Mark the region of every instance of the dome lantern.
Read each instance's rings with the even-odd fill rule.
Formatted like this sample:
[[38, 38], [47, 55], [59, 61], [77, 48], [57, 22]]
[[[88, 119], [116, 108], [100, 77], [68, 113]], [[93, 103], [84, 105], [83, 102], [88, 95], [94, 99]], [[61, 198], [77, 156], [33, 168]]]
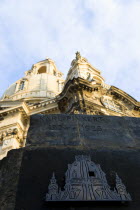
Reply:
[[5, 92], [2, 98], [2, 100], [23, 100], [23, 99], [30, 102], [37, 102], [47, 98], [49, 99], [53, 98], [61, 92], [64, 82], [63, 77], [62, 79], [63, 74], [58, 70], [53, 60], [52, 60], [48, 58], [44, 60], [37, 63], [33, 65], [31, 69], [25, 72], [25, 77], [22, 78], [17, 81], [8, 88]]

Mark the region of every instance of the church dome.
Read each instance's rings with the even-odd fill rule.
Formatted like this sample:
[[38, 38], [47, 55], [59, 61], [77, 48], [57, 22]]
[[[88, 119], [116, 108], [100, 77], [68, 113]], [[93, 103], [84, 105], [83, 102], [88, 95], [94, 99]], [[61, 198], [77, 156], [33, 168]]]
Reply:
[[53, 60], [52, 60], [48, 58], [33, 65], [31, 69], [25, 72], [25, 76], [14, 83], [6, 90], [2, 97], [2, 100], [23, 100], [23, 99], [30, 102], [36, 102], [46, 98], [50, 99], [53, 98], [61, 92], [63, 87], [64, 81], [62, 77], [63, 75], [57, 68]]

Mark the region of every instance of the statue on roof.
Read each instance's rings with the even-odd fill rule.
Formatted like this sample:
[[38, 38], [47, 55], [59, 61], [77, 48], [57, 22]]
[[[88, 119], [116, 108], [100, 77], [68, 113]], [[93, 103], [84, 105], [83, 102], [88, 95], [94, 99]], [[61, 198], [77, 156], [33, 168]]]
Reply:
[[76, 60], [80, 59], [81, 57], [80, 51], [79, 53], [77, 50], [76, 55]]

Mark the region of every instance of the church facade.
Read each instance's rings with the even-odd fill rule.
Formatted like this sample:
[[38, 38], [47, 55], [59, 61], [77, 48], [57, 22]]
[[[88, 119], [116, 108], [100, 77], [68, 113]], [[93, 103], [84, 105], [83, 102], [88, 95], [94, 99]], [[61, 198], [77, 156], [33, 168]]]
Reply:
[[14, 83], [5, 91], [0, 101], [0, 205], [0, 209], [5, 210], [9, 209], [16, 210], [26, 209], [41, 210], [63, 209], [70, 210], [87, 210], [91, 209], [98, 210], [110, 209], [139, 210], [140, 200], [140, 103], [123, 91], [113, 86], [107, 85], [99, 70], [95, 68], [83, 57], [77, 51], [75, 59], [71, 63], [71, 65], [65, 81], [63, 75], [57, 68], [54, 62], [50, 59], [46, 59], [33, 65], [31, 69], [25, 72], [25, 76]]
[[45, 115], [52, 114], [71, 114], [100, 115], [117, 116], [121, 117], [125, 116], [130, 117], [140, 117], [140, 102], [139, 102], [119, 88], [113, 86], [107, 85], [99, 70], [93, 67], [86, 58], [82, 57], [78, 51], [75, 58], [72, 62], [65, 81], [63, 75], [57, 68], [53, 60], [48, 58], [33, 65], [31, 69], [25, 72], [25, 76], [14, 83], [7, 89], [0, 100], [0, 159], [4, 158], [9, 150], [21, 148], [26, 146], [26, 140], [30, 123], [30, 117], [37, 114], [41, 114]]

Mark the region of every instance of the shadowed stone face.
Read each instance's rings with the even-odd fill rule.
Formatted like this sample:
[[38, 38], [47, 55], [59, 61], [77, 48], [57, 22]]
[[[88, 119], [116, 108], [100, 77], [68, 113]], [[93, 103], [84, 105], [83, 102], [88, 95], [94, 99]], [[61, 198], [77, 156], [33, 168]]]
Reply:
[[27, 144], [45, 144], [49, 146], [61, 145], [74, 146], [84, 146], [84, 145], [94, 148], [108, 148], [117, 149], [136, 148], [140, 147], [140, 118], [119, 117], [103, 116], [74, 115], [68, 115], [62, 114], [64, 115], [35, 115], [31, 117], [31, 126], [28, 133], [27, 140]]
[[[2, 209], [10, 208], [15, 210], [24, 209], [50, 209], [64, 209], [71, 210], [71, 205], [58, 208], [58, 206], [52, 207], [45, 206], [45, 197], [50, 181], [50, 179], [54, 171], [58, 186], [59, 186], [63, 192], [66, 181], [64, 175], [67, 170], [69, 164], [74, 162], [76, 156], [90, 156], [96, 165], [100, 164], [102, 170], [106, 175], [107, 182], [111, 190], [113, 190], [117, 180], [119, 193], [121, 193], [124, 188], [120, 186], [121, 182], [118, 177], [120, 177], [125, 187], [127, 192], [129, 192], [132, 198], [132, 203], [127, 206], [118, 206], [114, 204], [103, 206], [99, 204], [99, 206], [86, 204], [83, 208], [83, 204], [79, 203], [79, 207], [74, 206], [74, 210], [87, 210], [91, 209], [104, 210], [105, 208], [112, 210], [116, 209], [139, 210], [140, 202], [139, 196], [140, 194], [140, 142], [140, 119], [138, 118], [99, 116], [75, 115], [35, 115], [31, 117], [31, 122], [27, 138], [26, 147], [18, 150], [14, 150], [10, 151], [7, 158], [3, 159], [0, 163], [1, 170], [0, 171], [0, 205]], [[76, 173], [74, 171], [72, 176], [76, 177]], [[115, 172], [119, 175], [115, 178]], [[98, 182], [99, 185], [102, 182]]]

